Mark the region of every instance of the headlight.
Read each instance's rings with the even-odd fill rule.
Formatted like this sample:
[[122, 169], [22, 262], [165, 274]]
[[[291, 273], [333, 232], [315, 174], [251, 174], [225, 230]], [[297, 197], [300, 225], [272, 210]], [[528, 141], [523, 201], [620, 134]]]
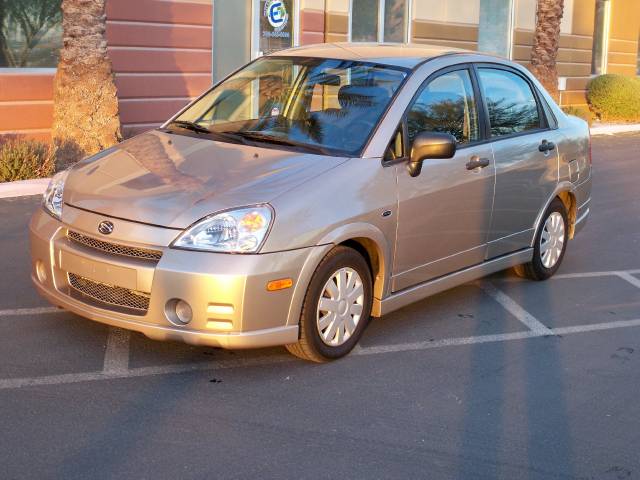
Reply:
[[61, 219], [63, 203], [63, 193], [65, 181], [68, 175], [68, 170], [65, 170], [56, 174], [51, 180], [46, 190], [43, 195], [43, 206], [51, 215], [58, 219]]
[[197, 222], [186, 230], [173, 242], [172, 247], [177, 248], [215, 252], [238, 253], [256, 253], [262, 245], [269, 231], [273, 218], [273, 212], [270, 206], [258, 206], [241, 208], [224, 212], [207, 217]]

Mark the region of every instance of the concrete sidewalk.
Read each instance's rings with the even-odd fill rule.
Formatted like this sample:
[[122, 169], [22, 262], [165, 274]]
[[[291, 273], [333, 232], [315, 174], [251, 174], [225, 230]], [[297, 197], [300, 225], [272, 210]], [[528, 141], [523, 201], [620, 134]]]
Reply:
[[620, 133], [627, 133], [640, 132], [640, 124], [599, 124], [595, 125], [592, 125], [590, 129], [592, 136], [603, 135], [612, 135]]
[[50, 178], [45, 178], [43, 179], [35, 179], [0, 183], [0, 198], [20, 197], [22, 196], [39, 195], [43, 194], [49, 184]]

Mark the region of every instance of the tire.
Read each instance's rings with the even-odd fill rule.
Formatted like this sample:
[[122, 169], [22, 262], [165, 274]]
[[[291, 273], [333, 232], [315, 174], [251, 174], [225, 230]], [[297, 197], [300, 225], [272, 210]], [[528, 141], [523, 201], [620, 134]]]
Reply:
[[[564, 205], [560, 199], [556, 198], [552, 202], [546, 211], [535, 237], [533, 258], [530, 262], [516, 267], [514, 269], [517, 275], [531, 280], [540, 281], [545, 280], [554, 275], [561, 265], [567, 247], [569, 228], [568, 216]], [[557, 238], [555, 243], [556, 249], [552, 243], [543, 253], [541, 241], [544, 233], [549, 234], [550, 228], [553, 229], [553, 220], [559, 221], [562, 218], [562, 231], [559, 238]], [[551, 234], [552, 238], [556, 236]]]
[[[372, 279], [369, 267], [362, 255], [353, 249], [345, 246], [338, 246], [329, 252], [320, 263], [314, 273], [306, 292], [300, 318], [298, 343], [285, 346], [288, 351], [299, 358], [320, 363], [338, 359], [348, 354], [356, 345], [369, 321], [372, 303]], [[322, 310], [321, 306], [334, 310]]]

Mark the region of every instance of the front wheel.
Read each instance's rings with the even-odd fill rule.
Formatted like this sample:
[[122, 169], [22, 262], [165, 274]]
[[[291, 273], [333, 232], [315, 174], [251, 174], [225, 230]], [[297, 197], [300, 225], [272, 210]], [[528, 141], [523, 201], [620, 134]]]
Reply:
[[546, 280], [556, 273], [559, 268], [565, 253], [568, 241], [568, 217], [563, 202], [556, 198], [551, 204], [545, 213], [545, 216], [537, 233], [535, 238], [533, 260], [528, 263], [514, 268], [518, 275], [532, 280]]
[[368, 264], [358, 252], [348, 247], [338, 246], [328, 253], [317, 268], [308, 288], [303, 305], [300, 321], [300, 335], [298, 343], [286, 346], [289, 352], [301, 358], [317, 362], [324, 362], [340, 358], [349, 353], [358, 342], [369, 320], [372, 301], [372, 280]]

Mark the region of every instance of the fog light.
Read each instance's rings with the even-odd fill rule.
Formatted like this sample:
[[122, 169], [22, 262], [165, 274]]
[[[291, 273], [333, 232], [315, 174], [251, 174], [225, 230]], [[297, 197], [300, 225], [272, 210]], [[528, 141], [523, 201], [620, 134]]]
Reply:
[[45, 283], [47, 279], [47, 275], [46, 268], [44, 264], [41, 260], [38, 260], [35, 265], [36, 274], [38, 279], [40, 283]]
[[176, 325], [181, 326], [188, 324], [192, 319], [193, 314], [192, 309], [188, 303], [179, 299], [173, 299], [168, 301], [165, 307], [165, 314], [170, 322]]

